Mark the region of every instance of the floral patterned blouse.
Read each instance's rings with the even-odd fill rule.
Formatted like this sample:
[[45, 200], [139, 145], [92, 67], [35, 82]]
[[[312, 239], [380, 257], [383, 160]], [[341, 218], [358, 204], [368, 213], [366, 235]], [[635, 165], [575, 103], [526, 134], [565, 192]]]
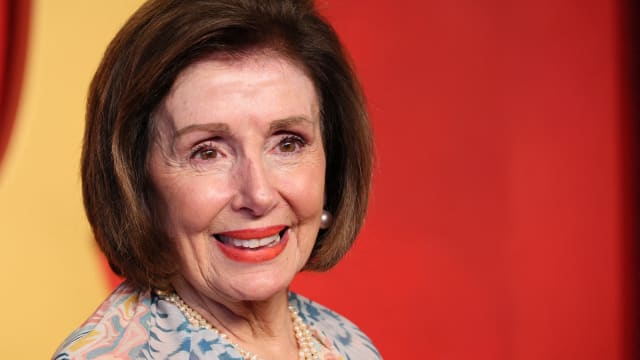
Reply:
[[[53, 360], [78, 359], [175, 359], [195, 360], [203, 359], [242, 360], [242, 356], [229, 342], [208, 329], [195, 327], [191, 325], [185, 316], [176, 306], [151, 292], [139, 292], [124, 282], [107, 299], [85, 323], [68, 337], [53, 356]], [[338, 314], [306, 298], [291, 292], [288, 303], [297, 309], [301, 318], [312, 328], [316, 349], [320, 351], [324, 360], [371, 360], [382, 358], [368, 337], [351, 322]]]

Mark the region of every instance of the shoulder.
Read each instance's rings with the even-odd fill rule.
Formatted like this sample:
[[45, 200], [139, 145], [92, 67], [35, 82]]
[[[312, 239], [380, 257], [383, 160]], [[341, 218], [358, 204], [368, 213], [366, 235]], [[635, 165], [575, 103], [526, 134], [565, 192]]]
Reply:
[[53, 356], [53, 360], [76, 359], [74, 358], [92, 359], [97, 358], [108, 353], [113, 354], [118, 353], [124, 358], [134, 358], [148, 340], [148, 318], [150, 311], [150, 296], [148, 292], [141, 292], [136, 290], [124, 283], [113, 292], [85, 322], [68, 337], [56, 351]]
[[290, 293], [289, 298], [289, 304], [298, 309], [299, 313], [303, 320], [315, 330], [317, 330], [328, 344], [324, 344], [332, 347], [347, 359], [381, 359], [381, 356], [371, 340], [351, 321], [332, 310], [305, 297], [295, 293]]

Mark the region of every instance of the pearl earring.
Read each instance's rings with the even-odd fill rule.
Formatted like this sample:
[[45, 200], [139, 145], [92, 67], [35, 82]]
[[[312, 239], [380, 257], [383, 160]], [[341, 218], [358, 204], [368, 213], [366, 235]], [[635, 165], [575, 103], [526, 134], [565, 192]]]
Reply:
[[333, 218], [332, 214], [327, 210], [323, 210], [321, 216], [320, 228], [323, 229], [327, 229], [331, 226]]

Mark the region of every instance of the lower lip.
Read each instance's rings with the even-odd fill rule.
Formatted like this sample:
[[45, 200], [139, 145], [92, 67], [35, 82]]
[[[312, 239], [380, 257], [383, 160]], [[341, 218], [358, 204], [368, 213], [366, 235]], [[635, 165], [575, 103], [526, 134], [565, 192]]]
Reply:
[[232, 260], [240, 262], [255, 263], [268, 261], [277, 257], [284, 249], [288, 241], [289, 235], [289, 231], [287, 229], [277, 245], [270, 247], [265, 247], [257, 249], [249, 249], [236, 247], [216, 240], [215, 241], [223, 254]]

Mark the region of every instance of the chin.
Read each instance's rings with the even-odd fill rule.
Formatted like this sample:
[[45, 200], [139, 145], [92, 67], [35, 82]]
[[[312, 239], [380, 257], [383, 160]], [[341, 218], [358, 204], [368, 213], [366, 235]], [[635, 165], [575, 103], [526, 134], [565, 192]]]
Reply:
[[290, 284], [293, 279], [293, 275], [285, 279], [281, 277], [277, 278], [259, 277], [242, 283], [237, 285], [232, 285], [233, 291], [240, 301], [266, 301], [287, 292]]

